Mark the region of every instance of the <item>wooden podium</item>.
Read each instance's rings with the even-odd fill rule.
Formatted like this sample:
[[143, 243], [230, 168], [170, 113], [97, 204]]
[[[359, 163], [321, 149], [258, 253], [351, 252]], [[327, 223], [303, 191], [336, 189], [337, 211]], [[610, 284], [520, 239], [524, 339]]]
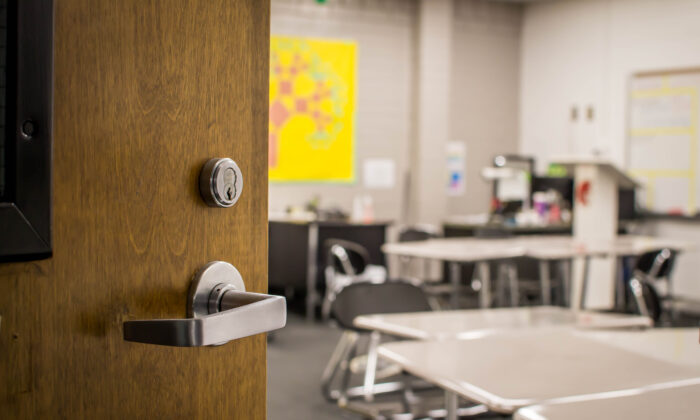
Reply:
[[[574, 237], [583, 241], [590, 240], [609, 240], [616, 237], [618, 230], [618, 191], [619, 187], [634, 188], [640, 185], [610, 161], [596, 157], [572, 156], [553, 159], [553, 163], [563, 166], [574, 178], [573, 233]], [[588, 308], [611, 308], [614, 303], [614, 297], [616, 270], [616, 258], [601, 258], [592, 260], [589, 267], [587, 287], [585, 301]], [[574, 263], [573, 280], [579, 284], [574, 284], [573, 291], [581, 290], [579, 286], [584, 277], [582, 260]], [[573, 295], [572, 300], [576, 305], [581, 301], [580, 296]]]

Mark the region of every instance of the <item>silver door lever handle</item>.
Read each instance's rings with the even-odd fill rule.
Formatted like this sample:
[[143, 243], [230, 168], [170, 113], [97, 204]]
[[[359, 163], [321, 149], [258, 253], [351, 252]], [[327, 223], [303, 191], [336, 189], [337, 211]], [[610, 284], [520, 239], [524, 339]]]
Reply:
[[123, 340], [152, 344], [185, 347], [218, 345], [240, 338], [281, 328], [286, 325], [286, 302], [284, 297], [247, 292], [241, 275], [235, 267], [228, 263], [216, 260], [207, 264], [196, 274], [191, 285], [188, 303], [188, 319], [163, 319], [127, 321], [123, 323]]

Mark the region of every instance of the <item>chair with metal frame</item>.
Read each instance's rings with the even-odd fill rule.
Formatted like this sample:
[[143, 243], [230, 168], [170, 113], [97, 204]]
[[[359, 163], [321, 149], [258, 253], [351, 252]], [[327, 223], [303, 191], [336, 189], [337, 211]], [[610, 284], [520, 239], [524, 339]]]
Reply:
[[436, 227], [432, 225], [416, 225], [412, 226], [406, 226], [401, 229], [398, 236], [398, 242], [405, 242], [422, 241], [440, 237], [440, 233]]
[[326, 321], [330, 318], [331, 306], [337, 294], [344, 288], [351, 284], [359, 282], [381, 283], [387, 279], [386, 267], [369, 264], [369, 253], [363, 246], [350, 241], [338, 239], [329, 239], [324, 242], [324, 247], [327, 251], [325, 274], [326, 288], [321, 308], [322, 319]]
[[[394, 280], [383, 283], [356, 283], [343, 288], [337, 295], [332, 304], [332, 312], [339, 326], [343, 329], [343, 333], [324, 371], [321, 382], [321, 387], [324, 397], [331, 401], [363, 396], [366, 402], [371, 402], [376, 394], [405, 390], [407, 383], [401, 382], [375, 384], [377, 370], [378, 348], [382, 335], [377, 331], [370, 331], [355, 327], [352, 320], [361, 315], [429, 311], [431, 310], [426, 294], [421, 288], [406, 281]], [[352, 373], [350, 364], [358, 352], [358, 341], [363, 334], [369, 334], [366, 364], [363, 385], [359, 387], [349, 388]], [[340, 374], [340, 385], [333, 389], [333, 381]]]
[[[676, 254], [673, 250], [667, 248], [644, 253], [638, 258], [631, 277], [629, 281], [629, 287], [636, 304], [638, 310], [642, 315], [650, 317], [654, 322], [658, 322], [664, 310], [663, 300], [673, 300], [672, 290], [670, 276], [674, 265]], [[662, 281], [665, 281], [667, 290], [663, 297], [660, 295], [655, 284]]]

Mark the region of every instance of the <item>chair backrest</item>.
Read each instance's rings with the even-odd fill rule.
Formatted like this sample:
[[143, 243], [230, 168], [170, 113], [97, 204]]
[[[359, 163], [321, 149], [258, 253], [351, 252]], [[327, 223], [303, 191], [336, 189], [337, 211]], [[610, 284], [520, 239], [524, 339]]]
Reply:
[[675, 251], [666, 248], [645, 253], [640, 256], [637, 261], [634, 269], [641, 272], [651, 279], [656, 279], [668, 277], [673, 269], [676, 253]]
[[431, 309], [425, 292], [420, 288], [412, 284], [401, 281], [393, 281], [382, 283], [356, 283], [346, 287], [337, 295], [332, 307], [332, 311], [340, 326], [345, 329], [358, 330], [352, 323], [355, 318], [361, 315], [427, 311]]
[[332, 267], [337, 272], [348, 275], [359, 275], [364, 271], [370, 260], [369, 253], [364, 247], [356, 243], [339, 239], [329, 239], [324, 242], [324, 246], [327, 251], [327, 257], [326, 266]]
[[402, 229], [399, 233], [398, 240], [399, 242], [422, 241], [439, 237], [438, 233], [433, 229], [429, 229], [424, 227], [416, 226], [410, 226]]

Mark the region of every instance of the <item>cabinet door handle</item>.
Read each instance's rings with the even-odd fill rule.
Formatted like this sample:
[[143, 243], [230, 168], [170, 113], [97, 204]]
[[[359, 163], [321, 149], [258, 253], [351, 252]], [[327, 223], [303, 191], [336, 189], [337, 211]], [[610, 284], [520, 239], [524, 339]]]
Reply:
[[257, 293], [246, 292], [243, 280], [237, 269], [227, 262], [214, 261], [207, 264], [198, 271], [193, 280], [190, 290], [188, 304], [188, 318], [176, 319], [131, 320], [123, 323], [123, 340], [143, 343], [183, 347], [219, 345], [240, 338], [281, 328], [286, 325], [286, 302], [284, 297]]

